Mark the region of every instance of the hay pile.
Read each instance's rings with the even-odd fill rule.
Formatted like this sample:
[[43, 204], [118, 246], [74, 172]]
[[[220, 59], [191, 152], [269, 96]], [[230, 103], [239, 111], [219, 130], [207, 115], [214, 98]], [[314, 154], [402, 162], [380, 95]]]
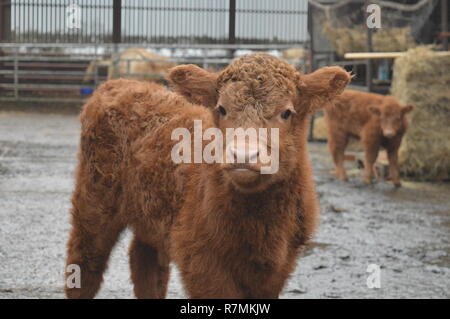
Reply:
[[419, 47], [409, 50], [406, 55], [396, 59], [394, 66], [394, 74], [392, 90], [392, 94], [405, 104], [413, 104], [415, 108], [410, 117], [410, 125], [408, 131], [403, 140], [399, 155], [399, 159], [402, 173], [420, 180], [442, 181], [450, 179], [450, 56], [438, 56], [428, 47]]
[[[363, 52], [367, 51], [367, 32], [365, 28], [360, 26], [351, 28], [347, 27], [332, 27], [330, 23], [324, 23], [323, 32], [331, 43], [338, 55], [342, 56], [346, 53], [351, 52]], [[392, 52], [405, 51], [416, 46], [416, 43], [414, 39], [411, 35], [411, 29], [408, 27], [404, 28], [383, 28], [374, 33], [372, 38], [373, 44], [373, 50], [376, 52]]]
[[318, 115], [314, 120], [313, 133], [313, 137], [314, 139], [323, 140], [327, 140], [328, 138], [328, 132], [327, 125], [325, 119], [325, 117]]
[[306, 59], [308, 55], [306, 50], [302, 48], [292, 48], [290, 49], [289, 49], [282, 51], [282, 55], [283, 59], [290, 60], [297, 60]]

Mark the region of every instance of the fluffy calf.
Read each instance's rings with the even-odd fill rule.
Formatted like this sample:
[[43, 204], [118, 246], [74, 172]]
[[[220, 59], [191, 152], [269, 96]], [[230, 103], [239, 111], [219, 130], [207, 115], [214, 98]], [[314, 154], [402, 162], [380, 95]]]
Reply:
[[[81, 142], [72, 211], [72, 229], [68, 245], [67, 263], [81, 266], [81, 288], [66, 288], [67, 296], [73, 298], [92, 298], [99, 288], [110, 252], [122, 230], [128, 225], [135, 235], [130, 248], [131, 276], [136, 296], [140, 298], [163, 298], [166, 293], [170, 261], [178, 265], [188, 295], [193, 298], [277, 298], [294, 265], [300, 249], [312, 235], [316, 224], [318, 210], [306, 145], [308, 115], [317, 107], [326, 103], [341, 92], [350, 79], [349, 74], [337, 67], [325, 68], [308, 75], [301, 74], [284, 61], [266, 54], [254, 54], [239, 58], [219, 73], [213, 74], [192, 65], [176, 67], [169, 76], [177, 94], [156, 85], [125, 80], [114, 80], [102, 85], [84, 107], [81, 116], [82, 127]], [[260, 162], [240, 164], [226, 163], [175, 164], [171, 158], [172, 148], [179, 142], [170, 138], [175, 128], [186, 128], [193, 133], [194, 120], [202, 120], [203, 131], [209, 128], [278, 128], [280, 137], [279, 170], [274, 174], [260, 174]], [[246, 143], [233, 151], [249, 153], [252, 146]]]
[[389, 164], [390, 178], [397, 187], [401, 185], [397, 159], [402, 138], [407, 128], [407, 121], [405, 115], [411, 111], [413, 106], [401, 106], [394, 97], [351, 90], [347, 90], [326, 107], [325, 112], [329, 133], [329, 148], [335, 164], [338, 178], [346, 180], [347, 176], [344, 167], [344, 153], [350, 137], [360, 138], [363, 144], [365, 152], [365, 160], [364, 181], [368, 184], [372, 183], [374, 173], [374, 166], [380, 147], [387, 149]]

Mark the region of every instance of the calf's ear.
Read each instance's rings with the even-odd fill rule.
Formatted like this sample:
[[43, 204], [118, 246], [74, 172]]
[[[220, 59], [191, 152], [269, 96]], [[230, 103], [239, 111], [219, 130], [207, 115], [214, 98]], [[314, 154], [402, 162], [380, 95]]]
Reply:
[[412, 105], [405, 105], [407, 106], [403, 106], [402, 109], [402, 113], [405, 114], [406, 114], [410, 112], [414, 109], [414, 106]]
[[312, 73], [301, 76], [298, 85], [300, 95], [299, 97], [301, 101], [305, 101], [309, 104], [308, 108], [312, 111], [322, 107], [326, 104], [333, 101], [336, 96], [340, 95], [351, 80], [353, 76], [342, 68], [340, 67], [334, 66], [332, 67], [324, 67]]
[[205, 70], [195, 65], [181, 65], [171, 69], [168, 76], [168, 80], [175, 92], [185, 97], [189, 102], [206, 106], [207, 107], [215, 107], [217, 100], [217, 74]]

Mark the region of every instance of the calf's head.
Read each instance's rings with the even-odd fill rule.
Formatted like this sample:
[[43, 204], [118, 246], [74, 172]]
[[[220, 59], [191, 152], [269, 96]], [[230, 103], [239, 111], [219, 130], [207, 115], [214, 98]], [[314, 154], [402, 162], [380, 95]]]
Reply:
[[263, 190], [270, 185], [286, 178], [299, 164], [299, 152], [304, 152], [309, 114], [341, 93], [352, 77], [340, 67], [327, 67], [307, 75], [302, 74], [286, 62], [269, 54], [257, 53], [243, 56], [235, 60], [221, 72], [211, 73], [193, 65], [185, 65], [174, 68], [169, 75], [169, 79], [175, 91], [182, 95], [191, 102], [208, 107], [213, 114], [215, 125], [224, 134], [223, 155], [224, 161], [219, 165], [224, 177], [241, 192], [250, 193]]
[[398, 134], [406, 129], [407, 122], [406, 121], [406, 115], [414, 109], [412, 105], [401, 106], [395, 98], [387, 96], [383, 99], [383, 103], [378, 106], [371, 106], [370, 109], [374, 115], [379, 117], [380, 121], [381, 128], [383, 135], [387, 138], [391, 138], [398, 135]]

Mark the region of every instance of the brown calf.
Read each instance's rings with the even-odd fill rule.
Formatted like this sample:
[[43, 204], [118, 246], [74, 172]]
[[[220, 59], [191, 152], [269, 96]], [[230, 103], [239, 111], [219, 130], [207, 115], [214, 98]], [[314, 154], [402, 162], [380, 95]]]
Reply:
[[[67, 264], [78, 264], [81, 269], [81, 288], [65, 288], [69, 298], [92, 298], [99, 289], [110, 252], [122, 230], [128, 226], [134, 231], [134, 238], [130, 248], [131, 276], [136, 296], [140, 298], [163, 298], [166, 294], [170, 260], [178, 264], [188, 296], [194, 298], [277, 298], [288, 276], [294, 268], [299, 251], [313, 234], [318, 216], [318, 207], [306, 145], [307, 126], [309, 114], [341, 92], [350, 79], [348, 73], [337, 67], [325, 68], [308, 75], [301, 74], [284, 61], [266, 54], [254, 54], [239, 58], [218, 74], [209, 73], [193, 65], [179, 66], [171, 72], [170, 79], [179, 95], [156, 85], [125, 80], [112, 80], [101, 86], [85, 106], [81, 115], [82, 133], [72, 212], [72, 229], [68, 246]], [[174, 163], [170, 154], [177, 142], [170, 137], [176, 128], [187, 128], [192, 134], [195, 120], [202, 120], [203, 129], [218, 128], [223, 132], [228, 128], [277, 128], [279, 132], [279, 171], [273, 174], [261, 174], [261, 161], [242, 164], [218, 163]], [[249, 144], [231, 150], [248, 155], [254, 146]], [[191, 104], [187, 99], [209, 107]]]
[[329, 148], [335, 164], [338, 178], [346, 181], [347, 177], [344, 167], [344, 153], [350, 137], [360, 138], [363, 144], [365, 152], [365, 160], [364, 181], [368, 184], [372, 183], [374, 172], [374, 165], [381, 147], [387, 149], [389, 164], [390, 178], [397, 187], [401, 185], [397, 159], [402, 138], [407, 128], [407, 121], [405, 115], [412, 110], [412, 106], [401, 106], [394, 97], [350, 90], [346, 90], [324, 109], [328, 125], [329, 135]]

